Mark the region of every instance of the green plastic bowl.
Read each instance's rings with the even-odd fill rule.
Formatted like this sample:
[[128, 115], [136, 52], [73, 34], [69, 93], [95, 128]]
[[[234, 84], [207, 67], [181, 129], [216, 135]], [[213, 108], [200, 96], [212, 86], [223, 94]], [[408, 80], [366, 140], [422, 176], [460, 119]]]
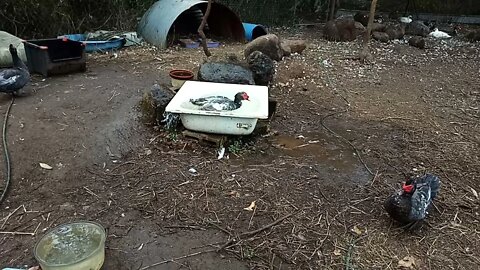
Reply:
[[98, 223], [87, 221], [63, 224], [54, 228], [48, 232], [39, 240], [34, 249], [34, 255], [43, 270], [99, 270], [103, 264], [105, 256], [105, 244], [106, 236], [105, 229]]

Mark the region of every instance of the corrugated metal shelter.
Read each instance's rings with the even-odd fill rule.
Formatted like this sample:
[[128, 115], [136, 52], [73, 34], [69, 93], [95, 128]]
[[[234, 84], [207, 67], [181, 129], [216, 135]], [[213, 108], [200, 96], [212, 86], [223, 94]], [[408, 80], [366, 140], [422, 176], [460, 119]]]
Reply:
[[[153, 45], [163, 48], [168, 46], [170, 42], [181, 36], [195, 35], [200, 24], [208, 2], [204, 0], [159, 0], [151, 6], [143, 16], [138, 26], [137, 31], [142, 38]], [[241, 21], [237, 15], [227, 7], [218, 3], [213, 3], [211, 11], [204, 31], [208, 38], [213, 36], [236, 41], [244, 42], [245, 38], [244, 29]]]

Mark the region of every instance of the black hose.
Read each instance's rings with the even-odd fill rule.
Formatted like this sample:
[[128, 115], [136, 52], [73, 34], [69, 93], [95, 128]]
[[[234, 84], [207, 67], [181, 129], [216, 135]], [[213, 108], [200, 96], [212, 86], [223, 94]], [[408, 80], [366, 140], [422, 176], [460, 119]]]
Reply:
[[8, 150], [6, 137], [7, 133], [7, 124], [12, 105], [14, 104], [15, 99], [15, 95], [12, 95], [11, 103], [7, 109], [4, 120], [3, 129], [3, 145], [5, 158], [6, 168], [6, 174], [5, 185], [3, 190], [0, 196], [0, 205], [4, 199], [10, 185], [11, 179], [11, 166], [9, 154]]

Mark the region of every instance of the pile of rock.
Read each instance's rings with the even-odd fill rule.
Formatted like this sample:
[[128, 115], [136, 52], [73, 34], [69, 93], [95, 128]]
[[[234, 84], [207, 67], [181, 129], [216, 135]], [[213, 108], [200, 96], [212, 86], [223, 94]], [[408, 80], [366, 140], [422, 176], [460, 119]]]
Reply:
[[198, 79], [202, 81], [243, 84], [267, 85], [273, 80], [275, 72], [275, 65], [274, 61], [281, 61], [283, 57], [288, 56], [294, 53], [302, 53], [306, 48], [306, 42], [302, 40], [282, 40], [277, 36], [273, 34], [269, 34], [257, 38], [246, 45], [244, 52], [245, 62], [237, 61], [220, 61], [216, 60], [204, 63], [200, 67], [198, 74]]
[[324, 38], [330, 41], [337, 41], [342, 42], [353, 41], [359, 36], [365, 33], [366, 29], [361, 23], [357, 22], [352, 19], [338, 19], [332, 20], [327, 22], [323, 30]]
[[[409, 44], [412, 46], [423, 49], [425, 48], [425, 42], [424, 38], [431, 32], [429, 27], [421, 21], [413, 21], [410, 23], [402, 23], [392, 24], [388, 25], [376, 22], [372, 26], [372, 36], [375, 40], [386, 43], [392, 40], [399, 39], [403, 39], [405, 35], [409, 35], [414, 36], [409, 39]], [[367, 26], [368, 20], [368, 13], [364, 12], [358, 12], [354, 17], [355, 22], [362, 24], [363, 26]], [[345, 25], [345, 23], [337, 20], [335, 22], [336, 25]], [[352, 29], [351, 22], [350, 22], [347, 28]], [[327, 22], [326, 28], [327, 33], [329, 31]], [[348, 33], [348, 29], [343, 31]], [[340, 31], [339, 33], [340, 37], [342, 34]]]

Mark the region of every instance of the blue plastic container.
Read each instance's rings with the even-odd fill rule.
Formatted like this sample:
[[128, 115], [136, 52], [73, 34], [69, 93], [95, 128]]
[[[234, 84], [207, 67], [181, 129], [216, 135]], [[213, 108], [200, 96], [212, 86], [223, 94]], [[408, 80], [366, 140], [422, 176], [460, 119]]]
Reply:
[[83, 42], [86, 46], [85, 47], [85, 52], [105, 51], [109, 51], [116, 50], [122, 48], [125, 44], [127, 39], [123, 38], [114, 38], [107, 40], [103, 41], [93, 40], [86, 40], [86, 35], [82, 34], [70, 34], [68, 35], [64, 35], [57, 37], [60, 38], [66, 38], [70, 40]]
[[245, 36], [246, 40], [250, 42], [258, 37], [265, 35], [268, 33], [266, 28], [264, 26], [257, 24], [246, 23], [242, 23], [244, 28]]

